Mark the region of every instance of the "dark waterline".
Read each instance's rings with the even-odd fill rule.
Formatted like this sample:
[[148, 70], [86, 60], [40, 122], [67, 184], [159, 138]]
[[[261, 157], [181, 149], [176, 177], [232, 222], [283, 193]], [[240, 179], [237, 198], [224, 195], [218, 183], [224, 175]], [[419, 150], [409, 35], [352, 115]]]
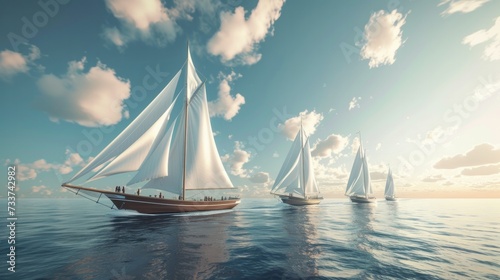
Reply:
[[[318, 206], [294, 207], [282, 204], [273, 199], [243, 199], [241, 205], [231, 211], [177, 215], [139, 215], [108, 209], [83, 199], [53, 200], [43, 199], [26, 199], [18, 201], [16, 236], [16, 273], [7, 272], [7, 238], [1, 238], [4, 268], [0, 273], [0, 279], [305, 279], [500, 279], [500, 199], [402, 199], [396, 202], [379, 201], [376, 205], [353, 204], [347, 199], [326, 199]], [[7, 208], [6, 201], [2, 200], [0, 207]], [[6, 211], [1, 211], [6, 225]], [[4, 225], [4, 237], [9, 234]]]

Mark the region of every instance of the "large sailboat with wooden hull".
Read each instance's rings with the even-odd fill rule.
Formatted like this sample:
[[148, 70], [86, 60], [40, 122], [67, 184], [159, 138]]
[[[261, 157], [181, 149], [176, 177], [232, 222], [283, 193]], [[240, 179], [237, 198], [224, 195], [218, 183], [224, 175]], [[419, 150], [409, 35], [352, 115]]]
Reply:
[[360, 139], [360, 145], [357, 152], [355, 160], [352, 167], [348, 182], [346, 189], [345, 195], [349, 197], [352, 202], [363, 203], [371, 203], [376, 202], [376, 198], [373, 195], [373, 191], [371, 183], [370, 175], [366, 158], [363, 146]]
[[323, 198], [321, 195], [315, 179], [308, 137], [307, 138], [301, 124], [300, 129], [285, 160], [272, 188], [271, 193], [279, 197], [283, 203], [285, 203], [296, 206], [319, 204]]
[[[76, 193], [94, 194], [98, 203], [102, 196], [109, 198], [117, 209], [132, 210], [142, 213], [154, 214], [231, 209], [241, 203], [238, 197], [221, 197], [205, 199], [187, 199], [186, 191], [204, 191], [230, 189], [235, 189], [230, 180], [221, 161], [213, 136], [207, 102], [205, 82], [201, 80], [192, 61], [188, 46], [186, 62], [154, 100], [104, 149], [69, 181], [61, 185]], [[93, 173], [85, 182], [126, 173], [132, 174], [127, 186], [143, 183], [140, 189], [151, 189], [168, 192], [175, 195], [177, 199], [168, 199], [161, 197], [151, 197], [112, 191], [74, 185], [72, 182]]]

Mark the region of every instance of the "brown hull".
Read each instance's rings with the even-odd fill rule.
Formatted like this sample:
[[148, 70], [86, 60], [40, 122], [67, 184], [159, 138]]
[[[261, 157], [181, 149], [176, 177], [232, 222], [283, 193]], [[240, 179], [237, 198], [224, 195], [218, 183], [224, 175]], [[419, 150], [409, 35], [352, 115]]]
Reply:
[[279, 196], [283, 203], [285, 203], [291, 205], [296, 206], [313, 205], [318, 204], [321, 202], [322, 198], [309, 198], [307, 199], [298, 197], [282, 196], [281, 195]]
[[149, 214], [172, 213], [179, 213], [201, 211], [223, 210], [232, 209], [240, 203], [240, 199], [234, 199], [211, 201], [199, 201], [181, 200], [158, 198], [134, 195], [133, 194], [119, 193], [69, 185], [63, 185], [63, 187], [79, 190], [90, 191], [103, 194], [111, 200], [118, 210], [133, 210], [142, 213]]

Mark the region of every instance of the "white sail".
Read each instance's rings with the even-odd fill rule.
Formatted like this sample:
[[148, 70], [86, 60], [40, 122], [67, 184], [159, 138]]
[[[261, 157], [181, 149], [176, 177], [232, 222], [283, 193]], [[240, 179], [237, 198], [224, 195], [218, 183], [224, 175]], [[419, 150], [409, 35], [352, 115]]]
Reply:
[[393, 180], [392, 173], [391, 169], [389, 169], [387, 177], [387, 179], [385, 187], [385, 191], [384, 193], [385, 197], [395, 197], [394, 181]]
[[[194, 190], [234, 188], [225, 170], [216, 147], [211, 126], [206, 94], [205, 83], [201, 81], [192, 62], [188, 48], [188, 57], [187, 62], [174, 78], [153, 102], [107, 147], [88, 165], [74, 177], [72, 181], [77, 179], [96, 167], [104, 164], [103, 168], [93, 176], [93, 180], [119, 173], [137, 171], [127, 185], [148, 181], [142, 188], [151, 188], [169, 191], [178, 194], [183, 194], [183, 190]], [[180, 90], [176, 89], [181, 72], [185, 74], [186, 84], [179, 84]]]
[[[113, 159], [129, 148], [134, 143], [148, 130], [154, 125], [157, 121], [169, 108], [171, 106], [175, 91], [182, 69], [181, 69], [160, 93], [141, 113], [127, 128], [123, 131], [105, 148], [90, 162], [73, 177], [68, 183], [76, 180], [92, 171], [92, 170]], [[135, 161], [135, 159], [130, 159], [130, 161]]]
[[362, 196], [367, 197], [373, 194], [372, 186], [371, 185], [371, 181], [365, 154], [363, 149], [362, 144], [360, 144], [351, 171], [346, 189], [345, 196]]
[[308, 139], [304, 140], [306, 137], [302, 127], [297, 134], [290, 150], [282, 166], [271, 191], [272, 194], [289, 194], [291, 193], [300, 197], [305, 197], [311, 195], [316, 195], [320, 193], [315, 179], [309, 143]]

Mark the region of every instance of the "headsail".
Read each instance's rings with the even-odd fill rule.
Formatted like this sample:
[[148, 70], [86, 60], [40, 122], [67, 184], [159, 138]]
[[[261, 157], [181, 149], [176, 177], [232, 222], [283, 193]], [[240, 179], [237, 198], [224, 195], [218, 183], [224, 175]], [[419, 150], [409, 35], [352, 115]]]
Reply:
[[[91, 162], [73, 177], [70, 182], [82, 177], [97, 167], [103, 165], [100, 171], [90, 179], [96, 179], [124, 172], [136, 172], [127, 185], [150, 180], [142, 187], [164, 190], [178, 194], [182, 194], [183, 188], [196, 190], [234, 188], [225, 170], [216, 147], [211, 126], [208, 108], [205, 83], [199, 77], [191, 58], [188, 46], [188, 57], [187, 62], [149, 106], [114, 140]], [[178, 83], [182, 73], [186, 83]]]
[[354, 195], [367, 197], [373, 194], [368, 166], [362, 144], [360, 143], [351, 171], [346, 189], [345, 195], [350, 196]]
[[384, 196], [387, 197], [394, 197], [395, 195], [394, 183], [391, 169], [389, 168], [387, 179], [385, 187]]
[[290, 150], [282, 166], [271, 191], [272, 194], [288, 194], [292, 193], [301, 197], [305, 197], [309, 195], [315, 195], [319, 194], [319, 190], [315, 178], [308, 138], [306, 139], [305, 131], [301, 128], [297, 134]]

